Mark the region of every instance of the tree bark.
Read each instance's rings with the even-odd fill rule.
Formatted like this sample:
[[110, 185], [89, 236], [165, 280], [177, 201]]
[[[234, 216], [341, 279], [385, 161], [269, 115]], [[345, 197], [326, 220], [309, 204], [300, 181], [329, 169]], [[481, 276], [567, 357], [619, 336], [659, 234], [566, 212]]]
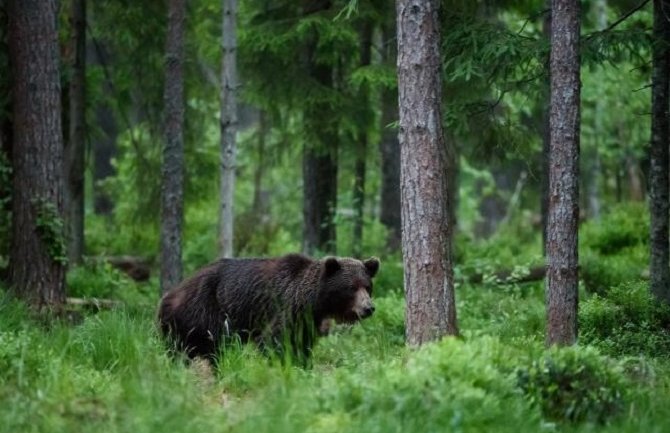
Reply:
[[[328, 254], [336, 254], [336, 237], [335, 214], [337, 198], [338, 146], [339, 139], [337, 128], [333, 121], [334, 114], [328, 101], [319, 100], [305, 106], [304, 117], [306, 135], [309, 139], [303, 150], [303, 217], [304, 221], [303, 232], [303, 252], [311, 256], [317, 252]], [[324, 88], [333, 89], [333, 71], [330, 65], [316, 62], [315, 57], [318, 42], [317, 35], [312, 35], [308, 40], [305, 47], [304, 59], [308, 75]], [[303, 9], [305, 16], [329, 9], [332, 5], [330, 0], [309, 1], [305, 0]]]
[[654, 0], [654, 25], [653, 29], [654, 37], [652, 81], [652, 114], [649, 181], [650, 187], [650, 266], [651, 292], [660, 300], [670, 304], [670, 293], [669, 246], [669, 229], [668, 225], [669, 211], [669, 183], [668, 170], [670, 169], [668, 145], [670, 136], [668, 119], [670, 59], [669, 57], [670, 27], [668, 20], [670, 13], [670, 1], [664, 0]]
[[236, 135], [238, 123], [237, 110], [237, 86], [236, 53], [237, 47], [236, 28], [237, 0], [222, 0], [223, 20], [222, 30], [223, 50], [221, 84], [221, 171], [219, 231], [219, 247], [222, 257], [233, 257], [233, 232], [234, 214], [233, 210], [235, 181], [236, 153]]
[[[599, 147], [604, 143], [603, 137], [607, 137], [607, 131], [604, 130], [603, 122], [606, 110], [604, 98], [599, 96], [596, 101], [594, 112], [595, 122], [594, 120], [595, 138], [594, 146], [591, 150], [590, 161], [591, 166], [588, 170], [588, 181], [586, 190], [588, 215], [592, 219], [600, 219], [601, 172], [602, 170]], [[597, 22], [597, 28], [601, 31], [606, 29], [607, 25], [607, 0], [597, 0], [594, 5]], [[598, 85], [600, 90], [600, 94], [604, 93], [602, 86]]]
[[[359, 258], [362, 256], [364, 211], [365, 201], [365, 186], [366, 164], [368, 141], [368, 116], [361, 116], [363, 121], [359, 133], [358, 145], [356, 147], [356, 158], [354, 170], [354, 179], [353, 202], [355, 213], [354, 218], [352, 255]], [[369, 20], [365, 20], [362, 24], [360, 35], [361, 52], [360, 53], [360, 66], [365, 67], [370, 65], [371, 58], [372, 36], [372, 24]], [[370, 103], [367, 85], [359, 90], [358, 97], [361, 109], [366, 110]]]
[[9, 26], [9, 55], [13, 80], [13, 167], [14, 171], [12, 208], [13, 214], [12, 240], [10, 249], [9, 280], [13, 292], [36, 307], [60, 307], [65, 301], [64, 280], [67, 254], [62, 222], [64, 189], [63, 180], [63, 154], [58, 47], [58, 36], [56, 27], [57, 5], [55, 0], [10, 0], [8, 4]]
[[268, 130], [266, 115], [266, 111], [260, 110], [257, 130], [257, 160], [254, 172], [254, 191], [253, 196], [252, 209], [254, 216], [258, 221], [262, 218], [260, 214], [263, 210], [263, 179], [265, 171], [265, 158], [266, 138]]
[[447, 196], [450, 189], [447, 181], [448, 153], [442, 126], [440, 59], [439, 1], [397, 0], [398, 42], [398, 75], [400, 124], [401, 174], [402, 238], [406, 302], [406, 338], [408, 344], [414, 346], [439, 338], [445, 334], [458, 335], [455, 304], [453, 268], [451, 248], [453, 230], [447, 205], [450, 201]]
[[[547, 232], [548, 228], [549, 200], [550, 144], [550, 117], [551, 105], [550, 100], [551, 96], [550, 91], [551, 69], [549, 62], [546, 63], [547, 74], [546, 80], [542, 84], [542, 94], [544, 98], [542, 105], [542, 156], [541, 161], [542, 165], [541, 172], [541, 214], [543, 242], [543, 254], [546, 258]], [[545, 0], [545, 5], [548, 10], [544, 16], [543, 25], [543, 36], [547, 41], [551, 42], [551, 32], [552, 0]]]
[[570, 345], [575, 343], [577, 336], [578, 281], [578, 229], [579, 203], [578, 199], [580, 108], [580, 59], [579, 55], [580, 5], [578, 0], [552, 0], [551, 53], [551, 107], [550, 124], [549, 223], [547, 233], [547, 341], [548, 345]]
[[183, 145], [184, 99], [183, 61], [184, 55], [184, 33], [186, 6], [186, 0], [170, 0], [168, 14], [168, 26], [166, 46], [166, 73], [164, 94], [165, 118], [165, 146], [163, 152], [161, 195], [161, 221], [160, 234], [161, 264], [160, 281], [162, 294], [179, 284], [182, 278], [182, 236], [183, 214], [183, 176], [184, 154]]
[[69, 125], [68, 138], [65, 148], [65, 173], [67, 189], [66, 200], [68, 244], [68, 257], [71, 264], [80, 264], [84, 250], [84, 176], [85, 172], [86, 104], [86, 0], [72, 0], [70, 14], [71, 37], [69, 42], [70, 46], [69, 51], [72, 57], [70, 61], [71, 67], [71, 75], [69, 85]]
[[[382, 127], [382, 133], [380, 142], [381, 166], [380, 222], [388, 229], [386, 244], [387, 249], [391, 252], [398, 251], [401, 247], [401, 216], [400, 193], [400, 149], [398, 132], [394, 129], [387, 126], [398, 120], [398, 95], [394, 89], [384, 88], [382, 92], [382, 113], [381, 117]], [[393, 40], [395, 33], [395, 27], [383, 29], [383, 37], [382, 62], [395, 65], [397, 57], [397, 42]]]

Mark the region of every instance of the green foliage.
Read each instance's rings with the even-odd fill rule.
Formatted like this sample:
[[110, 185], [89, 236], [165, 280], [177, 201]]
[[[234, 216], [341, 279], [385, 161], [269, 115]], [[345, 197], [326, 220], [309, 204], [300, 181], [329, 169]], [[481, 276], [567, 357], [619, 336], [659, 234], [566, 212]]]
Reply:
[[610, 288], [622, 283], [641, 280], [643, 277], [644, 270], [648, 264], [648, 249], [643, 247], [636, 247], [620, 252], [622, 253], [610, 256], [606, 255], [601, 256], [588, 251], [582, 254], [580, 258], [580, 267], [579, 274], [586, 290], [591, 293], [605, 294]]
[[620, 366], [599, 354], [597, 350], [590, 348], [554, 348], [541, 358], [532, 362], [529, 368], [518, 370], [518, 384], [534, 403], [540, 407], [545, 417], [552, 420], [577, 422], [587, 420], [601, 423], [609, 420], [623, 410], [627, 384]]
[[644, 203], [629, 203], [613, 207], [599, 220], [592, 220], [580, 227], [580, 247], [591, 249], [602, 255], [613, 255], [627, 248], [642, 245], [647, 245], [649, 233], [649, 221], [648, 210]]
[[67, 253], [67, 248], [65, 240], [64, 223], [57, 206], [52, 202], [43, 198], [37, 198], [32, 201], [36, 212], [36, 226], [37, 232], [51, 259], [65, 266], [68, 262]]
[[81, 432], [96, 430], [115, 432], [131, 431], [146, 432], [195, 429], [199, 431], [213, 431], [225, 424], [227, 416], [220, 406], [214, 403], [215, 396], [204, 394], [192, 372], [168, 359], [153, 332], [152, 310], [135, 317], [123, 311], [115, 311], [87, 318], [81, 326], [76, 327], [55, 323], [46, 330], [35, 326], [24, 307], [15, 301], [3, 300], [0, 305], [0, 367], [4, 373], [0, 377], [0, 417], [3, 421], [0, 432], [29, 431], [45, 432], [58, 431]]
[[605, 352], [614, 356], [629, 355], [641, 355], [667, 357], [670, 352], [670, 309], [664, 304], [657, 301], [651, 294], [647, 283], [629, 283], [619, 285], [610, 289], [604, 296], [595, 295], [581, 304], [580, 311], [580, 327], [581, 339], [588, 343], [596, 345]]
[[584, 282], [585, 288], [592, 293], [605, 293], [612, 287], [623, 283], [642, 279], [645, 271], [648, 266], [648, 253], [649, 217], [644, 203], [628, 203], [621, 205], [615, 206], [598, 220], [591, 220], [581, 226], [580, 231], [580, 276]]
[[153, 307], [157, 301], [154, 296], [159, 292], [155, 280], [148, 283], [137, 283], [122, 272], [116, 269], [103, 259], [85, 259], [84, 263], [68, 270], [67, 277], [67, 291], [69, 296], [84, 298], [97, 298], [117, 300], [140, 308]]

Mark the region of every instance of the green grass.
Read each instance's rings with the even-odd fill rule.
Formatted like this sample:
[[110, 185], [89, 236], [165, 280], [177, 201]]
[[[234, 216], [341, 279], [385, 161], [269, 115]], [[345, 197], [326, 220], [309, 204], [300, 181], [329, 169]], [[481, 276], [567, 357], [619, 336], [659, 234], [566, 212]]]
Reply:
[[[670, 431], [670, 362], [655, 352], [631, 354], [612, 351], [612, 335], [608, 334], [610, 346], [584, 346], [562, 350], [543, 349], [544, 317], [542, 284], [510, 288], [461, 286], [457, 289], [458, 311], [463, 338], [448, 338], [415, 350], [404, 347], [403, 300], [396, 287], [380, 290], [375, 317], [355, 327], [340, 327], [315, 347], [312, 369], [303, 369], [266, 358], [252, 346], [229, 347], [213, 377], [168, 357], [154, 327], [155, 290], [150, 286], [139, 289], [124, 279], [98, 268], [92, 276], [80, 272], [71, 279], [83, 288], [89, 278], [126, 300], [127, 307], [87, 314], [77, 323], [36, 318], [18, 302], [3, 297], [0, 305], [0, 432], [150, 432], [215, 431], [240, 432], [418, 432], [422, 431], [509, 432], [566, 431], [655, 432]], [[631, 311], [638, 323], [644, 323], [648, 299], [635, 295], [622, 298], [620, 291], [614, 291], [613, 305], [628, 305], [620, 311]], [[601, 323], [602, 297], [586, 305], [587, 323]], [[641, 328], [635, 338], [653, 337], [653, 329]]]

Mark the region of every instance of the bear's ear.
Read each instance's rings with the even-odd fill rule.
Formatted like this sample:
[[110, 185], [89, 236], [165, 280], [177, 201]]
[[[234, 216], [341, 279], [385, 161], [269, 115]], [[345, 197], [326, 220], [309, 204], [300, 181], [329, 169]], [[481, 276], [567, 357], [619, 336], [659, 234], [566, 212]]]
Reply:
[[335, 257], [328, 257], [325, 261], [325, 275], [328, 276], [332, 275], [341, 269], [341, 265]]
[[364, 265], [368, 274], [371, 278], [375, 276], [378, 271], [380, 263], [378, 259], [375, 257], [373, 257], [363, 262]]

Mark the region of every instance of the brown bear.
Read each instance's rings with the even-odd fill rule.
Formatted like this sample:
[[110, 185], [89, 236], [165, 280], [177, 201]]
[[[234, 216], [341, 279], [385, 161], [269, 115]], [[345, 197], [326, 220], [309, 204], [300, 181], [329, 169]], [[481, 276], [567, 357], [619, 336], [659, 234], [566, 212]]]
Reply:
[[283, 357], [288, 353], [298, 362], [307, 362], [316, 337], [327, 334], [330, 321], [353, 323], [370, 316], [374, 311], [372, 300], [372, 279], [379, 269], [379, 261], [375, 257], [364, 261], [351, 258], [326, 258], [318, 261], [296, 253], [277, 258], [221, 259], [204, 267], [162, 297], [158, 311], [159, 331], [172, 343], [172, 348], [184, 353], [190, 358], [203, 357], [215, 362], [221, 343], [229, 337], [238, 338], [242, 342], [252, 341], [265, 351], [269, 349]]

